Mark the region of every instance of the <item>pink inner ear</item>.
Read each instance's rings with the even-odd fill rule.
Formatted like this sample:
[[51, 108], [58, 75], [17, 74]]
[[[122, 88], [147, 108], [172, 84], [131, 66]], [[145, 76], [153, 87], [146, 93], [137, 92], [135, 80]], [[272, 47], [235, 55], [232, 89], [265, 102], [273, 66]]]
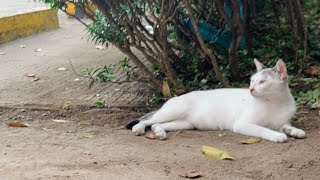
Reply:
[[281, 80], [287, 80], [287, 69], [285, 63], [281, 60], [280, 59], [277, 63], [277, 70], [281, 75]]

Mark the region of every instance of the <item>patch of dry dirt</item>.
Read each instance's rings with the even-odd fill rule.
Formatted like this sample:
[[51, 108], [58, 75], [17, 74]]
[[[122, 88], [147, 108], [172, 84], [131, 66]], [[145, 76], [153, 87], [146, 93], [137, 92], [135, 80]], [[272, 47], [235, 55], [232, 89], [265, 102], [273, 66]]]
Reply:
[[[116, 107], [109, 109], [103, 109], [81, 106], [68, 110], [64, 110], [57, 108], [37, 108], [28, 106], [16, 108], [0, 108], [0, 143], [2, 147], [0, 151], [0, 179], [118, 179], [179, 179], [178, 174], [188, 171], [200, 171], [203, 175], [202, 179], [318, 179], [320, 175], [320, 139], [320, 119], [317, 110], [310, 110], [304, 109], [299, 111], [295, 125], [306, 130], [308, 138], [301, 140], [291, 139], [286, 143], [279, 144], [266, 141], [251, 145], [243, 145], [238, 142], [249, 137], [227, 132], [227, 136], [220, 137], [219, 134], [225, 134], [221, 131], [197, 131], [169, 132], [169, 139], [165, 141], [153, 140], [135, 136], [123, 127], [126, 123], [154, 109], [153, 107]], [[229, 151], [236, 159], [232, 161], [225, 161], [208, 158], [201, 153], [201, 149], [204, 144]], [[12, 121], [26, 123], [31, 126], [24, 128], [7, 127], [6, 123]], [[55, 119], [71, 121], [64, 123], [58, 123], [51, 120]]]

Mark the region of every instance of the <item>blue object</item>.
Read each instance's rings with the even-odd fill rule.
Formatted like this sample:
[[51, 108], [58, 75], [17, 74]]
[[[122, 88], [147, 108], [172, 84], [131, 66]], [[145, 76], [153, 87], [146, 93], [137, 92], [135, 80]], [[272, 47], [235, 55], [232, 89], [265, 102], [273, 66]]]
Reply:
[[[229, 49], [232, 40], [230, 28], [227, 24], [224, 31], [222, 31], [216, 27], [207, 23], [207, 22], [200, 20], [198, 24], [198, 27], [202, 37], [204, 41], [210, 41], [218, 44], [227, 49]], [[244, 37], [242, 37], [240, 41], [239, 48], [243, 50], [246, 46], [246, 42]], [[186, 23], [187, 27], [192, 30], [193, 33], [195, 33], [192, 24], [190, 17], [186, 21]], [[224, 10], [227, 16], [231, 17], [231, 9], [225, 4], [224, 6]], [[240, 0], [238, 0], [239, 5], [240, 9], [240, 18], [243, 18], [243, 6]]]

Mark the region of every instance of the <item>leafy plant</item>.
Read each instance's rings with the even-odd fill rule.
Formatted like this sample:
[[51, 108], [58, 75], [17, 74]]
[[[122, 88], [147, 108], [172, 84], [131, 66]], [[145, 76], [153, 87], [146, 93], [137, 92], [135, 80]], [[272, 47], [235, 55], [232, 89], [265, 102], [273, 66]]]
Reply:
[[[254, 66], [252, 62], [253, 58], [258, 58], [267, 66], [272, 66], [280, 58], [286, 62], [289, 74], [302, 78], [311, 78], [303, 71], [309, 65], [319, 66], [320, 50], [320, 5], [318, 0], [302, 1], [265, 1], [261, 0], [251, 1], [240, 1], [218, 0], [209, 1], [179, 0], [169, 0], [149, 1], [144, 0], [118, 1], [84, 0], [80, 1], [70, 0], [78, 8], [91, 19], [90, 23], [83, 22], [87, 28], [86, 38], [96, 43], [107, 45], [112, 44], [128, 56], [120, 61], [118, 69], [125, 72], [128, 77], [127, 80], [138, 80], [149, 84], [157, 92], [150, 96], [152, 102], [156, 102], [162, 99], [159, 93], [162, 89], [163, 81], [167, 82], [171, 92], [178, 90], [190, 91], [200, 89], [208, 89], [233, 86], [238, 87], [246, 86], [249, 76], [253, 73]], [[96, 81], [103, 82], [114, 82], [116, 65], [109, 65], [101, 67], [87, 68], [83, 73], [91, 79], [90, 88]], [[316, 97], [313, 86], [316, 82], [307, 83], [307, 81], [293, 82], [305, 84], [304, 92], [294, 93], [298, 101], [310, 105]], [[54, 7], [65, 11], [66, 3], [59, 0], [42, 0]], [[221, 45], [217, 42], [217, 37], [226, 37]], [[217, 30], [217, 34], [213, 35], [212, 30]], [[242, 39], [246, 40], [243, 48]], [[215, 36], [210, 40], [208, 36]], [[300, 90], [298, 85], [296, 91]]]

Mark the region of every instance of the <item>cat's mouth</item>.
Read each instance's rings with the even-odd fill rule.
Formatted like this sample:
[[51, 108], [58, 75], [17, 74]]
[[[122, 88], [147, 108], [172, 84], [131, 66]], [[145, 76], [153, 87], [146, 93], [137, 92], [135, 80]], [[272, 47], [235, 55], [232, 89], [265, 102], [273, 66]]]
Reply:
[[255, 91], [251, 91], [250, 94], [255, 97], [259, 96], [258, 95]]

